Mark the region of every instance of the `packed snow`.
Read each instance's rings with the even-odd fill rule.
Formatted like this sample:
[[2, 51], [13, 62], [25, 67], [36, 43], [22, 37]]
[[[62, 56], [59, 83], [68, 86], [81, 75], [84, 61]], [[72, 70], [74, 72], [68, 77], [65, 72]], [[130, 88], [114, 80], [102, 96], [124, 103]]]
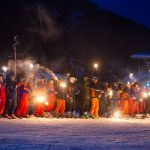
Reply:
[[150, 119], [56, 119], [34, 118], [29, 119], [16, 119], [12, 120], [4, 119], [0, 119], [0, 150], [31, 150], [29, 149], [36, 150], [44, 150], [42, 149], [51, 150], [82, 150], [84, 149], [89, 150], [110, 149], [114, 150], [123, 149], [131, 149], [135, 150], [140, 149], [149, 149], [150, 145]]

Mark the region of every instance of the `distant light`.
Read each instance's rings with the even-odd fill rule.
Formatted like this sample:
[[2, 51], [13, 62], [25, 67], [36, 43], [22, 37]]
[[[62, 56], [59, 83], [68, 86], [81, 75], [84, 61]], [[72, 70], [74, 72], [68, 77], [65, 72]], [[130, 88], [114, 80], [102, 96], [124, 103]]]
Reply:
[[94, 65], [95, 70], [96, 69], [98, 68], [98, 64], [96, 62]]
[[109, 96], [112, 96], [113, 95], [113, 91], [111, 90], [110, 89]]
[[32, 64], [29, 65], [30, 69], [31, 69], [35, 66]]
[[145, 84], [147, 85], [148, 88], [150, 85], [149, 83]]
[[70, 73], [67, 73], [67, 76], [70, 76]]
[[133, 73], [130, 73], [129, 76], [130, 79], [133, 79], [134, 76]]
[[130, 85], [130, 82], [128, 80], [127, 85]]
[[4, 72], [7, 72], [8, 68], [5, 66], [3, 66], [2, 69]]

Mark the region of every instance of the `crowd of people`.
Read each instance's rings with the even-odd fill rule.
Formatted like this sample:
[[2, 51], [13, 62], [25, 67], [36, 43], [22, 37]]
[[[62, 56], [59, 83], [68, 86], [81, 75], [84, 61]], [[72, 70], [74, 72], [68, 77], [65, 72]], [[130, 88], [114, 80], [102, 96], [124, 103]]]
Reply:
[[61, 118], [77, 118], [77, 117], [86, 119], [90, 118], [94, 119], [97, 118], [108, 117], [112, 117], [115, 112], [120, 112], [121, 116], [133, 117], [137, 114], [142, 114], [143, 118], [147, 117], [150, 110], [150, 93], [149, 88], [145, 87], [141, 85], [137, 82], [133, 83], [121, 83], [115, 80], [111, 85], [107, 82], [101, 83], [100, 82], [97, 77], [90, 78], [86, 76], [80, 82], [74, 77], [69, 76], [67, 80], [59, 79], [61, 80], [55, 80], [51, 79], [46, 82], [44, 77], [39, 78], [36, 83], [34, 78], [30, 79], [23, 79], [20, 81], [16, 81], [14, 76], [12, 75], [9, 76], [7, 82], [4, 83], [3, 75], [0, 75], [0, 117], [11, 119], [22, 118], [39, 117], [54, 118], [52, 117]]

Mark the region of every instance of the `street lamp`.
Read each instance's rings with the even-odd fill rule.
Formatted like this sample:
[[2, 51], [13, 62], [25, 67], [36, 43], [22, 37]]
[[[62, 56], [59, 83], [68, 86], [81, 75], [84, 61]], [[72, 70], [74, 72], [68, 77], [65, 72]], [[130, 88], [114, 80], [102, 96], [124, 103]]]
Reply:
[[34, 65], [32, 63], [29, 65], [30, 69], [33, 69]]
[[3, 66], [2, 69], [4, 72], [7, 72], [8, 68], [5, 66]]
[[130, 73], [129, 76], [130, 79], [133, 79], [134, 76], [133, 73]]
[[91, 75], [92, 78], [94, 74], [97, 70], [99, 66], [98, 63], [94, 63], [93, 65], [94, 69], [93, 67], [92, 77]]
[[6, 73], [8, 69], [8, 67], [4, 66], [3, 65], [2, 70], [4, 71], [3, 75], [4, 73], [4, 84], [6, 84]]
[[94, 69], [97, 69], [99, 65], [96, 63], [94, 63]]
[[70, 75], [70, 73], [67, 73], [68, 78]]

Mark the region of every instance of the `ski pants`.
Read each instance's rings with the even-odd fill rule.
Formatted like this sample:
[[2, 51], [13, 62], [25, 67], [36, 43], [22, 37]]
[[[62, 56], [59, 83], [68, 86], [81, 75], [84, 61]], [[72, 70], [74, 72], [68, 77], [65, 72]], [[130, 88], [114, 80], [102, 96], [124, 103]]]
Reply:
[[81, 109], [80, 114], [83, 115], [85, 111], [86, 112], [89, 112], [90, 110], [90, 99], [88, 98], [83, 98], [83, 101], [81, 105]]
[[5, 114], [11, 115], [14, 114], [16, 107], [16, 101], [11, 99], [7, 99], [6, 101], [5, 110]]
[[56, 107], [54, 111], [54, 114], [57, 116], [60, 110], [60, 114], [63, 115], [64, 115], [65, 111], [65, 107], [66, 103], [65, 100], [61, 99], [57, 99], [57, 102]]
[[43, 103], [37, 103], [35, 107], [35, 116], [42, 116], [44, 113], [45, 104]]
[[23, 94], [23, 96], [19, 103], [19, 105], [16, 110], [16, 114], [15, 112], [16, 116], [20, 117], [18, 116], [22, 116], [22, 117], [27, 115], [28, 106], [29, 100], [29, 96], [26, 92], [26, 94]]
[[0, 115], [2, 115], [4, 111], [6, 99], [5, 98], [1, 98], [0, 101]]
[[48, 104], [45, 109], [47, 113], [48, 112], [52, 112], [54, 108], [54, 103], [55, 95], [53, 94], [49, 94], [47, 102], [48, 102]]
[[146, 107], [144, 112], [146, 113], [143, 113], [147, 115], [150, 111], [150, 101], [145, 101]]
[[136, 101], [133, 102], [132, 114], [140, 113], [139, 112], [139, 103]]
[[99, 99], [97, 98], [92, 98], [91, 101], [91, 105], [90, 114], [96, 116], [97, 117], [98, 116], [99, 108]]
[[129, 113], [129, 105], [128, 100], [123, 100], [123, 113], [124, 115], [128, 115]]

